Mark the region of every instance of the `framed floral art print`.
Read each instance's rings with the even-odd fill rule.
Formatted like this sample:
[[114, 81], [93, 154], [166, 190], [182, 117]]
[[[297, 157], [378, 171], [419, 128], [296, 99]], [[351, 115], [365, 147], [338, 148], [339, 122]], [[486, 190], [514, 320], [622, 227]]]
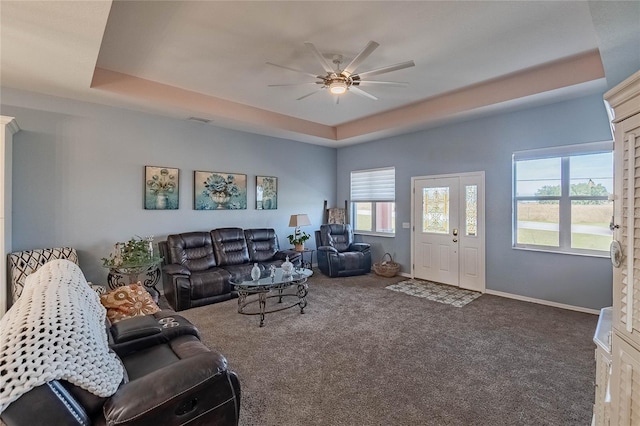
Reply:
[[234, 210], [247, 208], [247, 176], [244, 174], [237, 174], [222, 172], [194, 171], [194, 210]]
[[256, 176], [256, 209], [261, 210], [272, 210], [277, 209], [277, 184], [278, 178], [270, 176]]
[[151, 166], [145, 166], [145, 181], [144, 204], [144, 208], [148, 210], [173, 210], [179, 208], [179, 169], [175, 168]]

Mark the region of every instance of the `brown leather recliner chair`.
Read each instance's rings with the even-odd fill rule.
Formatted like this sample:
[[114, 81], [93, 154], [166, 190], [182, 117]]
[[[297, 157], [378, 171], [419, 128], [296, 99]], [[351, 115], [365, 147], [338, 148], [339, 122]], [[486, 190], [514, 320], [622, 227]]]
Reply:
[[318, 266], [322, 273], [330, 277], [336, 277], [360, 275], [369, 273], [371, 269], [371, 256], [370, 245], [367, 243], [358, 243], [354, 242], [353, 231], [350, 224], [322, 224], [320, 230], [315, 231], [317, 251]]
[[[167, 310], [162, 315], [137, 317], [121, 321], [107, 328], [111, 349], [117, 353], [124, 365], [125, 377], [118, 390], [110, 398], [100, 398], [64, 380], [54, 380], [31, 390], [9, 405], [0, 417], [8, 426], [21, 425], [184, 425], [238, 425], [241, 393], [237, 375], [228, 368], [226, 358], [219, 353], [208, 349], [200, 342], [197, 330], [189, 321]], [[158, 322], [162, 318], [177, 325], [166, 327]]]

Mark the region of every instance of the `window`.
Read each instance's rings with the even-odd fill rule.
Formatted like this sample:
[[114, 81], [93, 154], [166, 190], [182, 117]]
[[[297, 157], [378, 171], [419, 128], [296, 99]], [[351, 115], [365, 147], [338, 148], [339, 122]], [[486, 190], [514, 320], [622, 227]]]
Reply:
[[527, 248], [547, 251], [597, 255], [608, 255], [609, 247], [612, 240], [612, 231], [608, 228], [613, 214], [613, 202], [608, 199], [613, 190], [613, 142], [599, 142], [519, 152], [513, 153], [513, 246], [519, 248]]
[[395, 235], [395, 167], [387, 168], [357, 171], [351, 171], [351, 196], [354, 231], [358, 233], [389, 235]]

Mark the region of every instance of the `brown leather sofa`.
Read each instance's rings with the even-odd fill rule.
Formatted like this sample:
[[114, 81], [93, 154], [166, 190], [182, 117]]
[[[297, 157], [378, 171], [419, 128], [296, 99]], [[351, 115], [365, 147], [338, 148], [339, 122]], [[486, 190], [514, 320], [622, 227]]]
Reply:
[[231, 279], [250, 275], [250, 271], [254, 263], [258, 263], [262, 270], [272, 265], [280, 266], [288, 256], [290, 261], [298, 267], [301, 262], [301, 254], [292, 250], [280, 250], [278, 238], [274, 230], [270, 228], [251, 229], [231, 228], [220, 228], [207, 232], [192, 232], [169, 235], [166, 241], [159, 243], [160, 252], [163, 257], [163, 280], [164, 294], [170, 305], [177, 311], [227, 300], [238, 296], [230, 283]]
[[[198, 330], [187, 320], [171, 311], [163, 311], [153, 316], [141, 316], [121, 321], [107, 328], [110, 346], [122, 361], [125, 371], [125, 378], [115, 394], [108, 398], [101, 398], [64, 380], [56, 380], [48, 382], [31, 390], [9, 405], [0, 417], [8, 426], [21, 425], [190, 425], [238, 425], [241, 393], [237, 375], [228, 368], [226, 358], [219, 353], [208, 349], [200, 342]], [[169, 322], [178, 324], [166, 327], [159, 322]]]

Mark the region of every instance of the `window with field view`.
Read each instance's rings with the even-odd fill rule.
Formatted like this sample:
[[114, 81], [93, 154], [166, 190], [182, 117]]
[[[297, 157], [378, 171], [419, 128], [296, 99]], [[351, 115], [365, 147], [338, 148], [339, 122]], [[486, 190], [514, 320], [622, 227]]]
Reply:
[[395, 168], [389, 168], [355, 171], [351, 171], [351, 187], [352, 217], [353, 226], [355, 233], [363, 233], [389, 235], [395, 235]]
[[613, 193], [613, 161], [612, 142], [600, 142], [513, 153], [513, 192], [513, 242], [515, 247], [583, 254], [592, 254], [603, 255], [608, 254], [609, 246], [612, 240], [612, 231], [608, 228], [613, 214], [613, 202], [609, 200], [609, 195]]

